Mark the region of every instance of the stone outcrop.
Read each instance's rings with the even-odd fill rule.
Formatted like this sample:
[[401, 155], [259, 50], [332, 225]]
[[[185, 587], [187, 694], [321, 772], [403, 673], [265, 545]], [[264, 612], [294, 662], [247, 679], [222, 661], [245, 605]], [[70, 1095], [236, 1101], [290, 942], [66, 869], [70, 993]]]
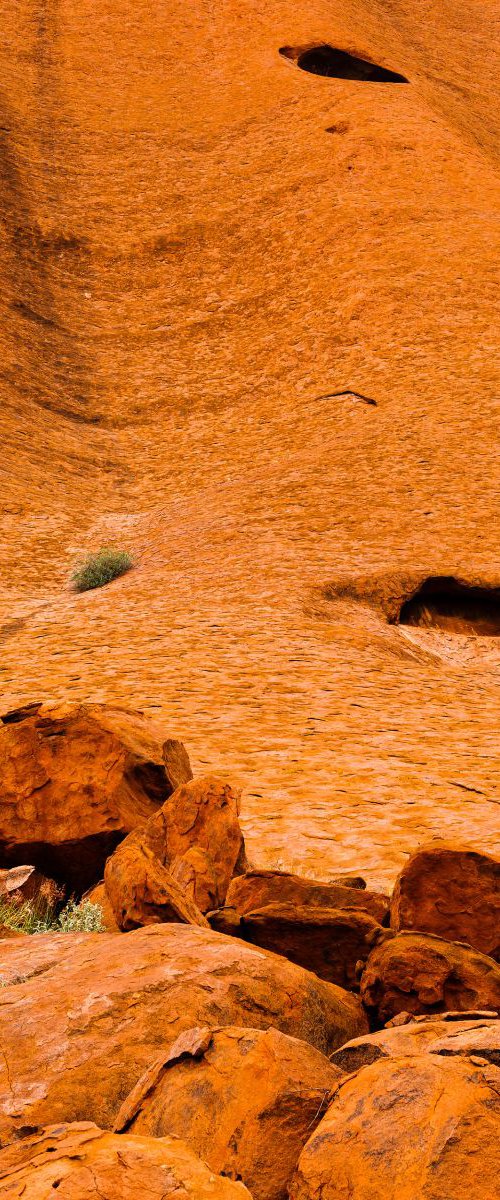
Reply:
[[370, 956], [361, 979], [361, 997], [375, 1024], [383, 1024], [403, 1011], [413, 1014], [484, 1009], [500, 1012], [500, 968], [494, 960], [462, 944], [449, 942], [434, 935], [403, 932], [379, 945]]
[[270, 1028], [266, 1031], [229, 1027], [215, 1030], [206, 1027], [186, 1031], [172, 1046], [168, 1057], [163, 1056], [149, 1069], [120, 1110], [115, 1127], [117, 1131], [157, 1137], [174, 1134], [183, 1137], [193, 1151], [215, 1171], [244, 1182], [255, 1200], [284, 1200], [301, 1150], [326, 1109], [332, 1092], [342, 1075], [326, 1058], [310, 1045]]
[[0, 1005], [1, 1077], [0, 1125], [4, 1139], [23, 1126], [70, 1120], [95, 1119], [110, 1127], [124, 1098], [157, 1056], [159, 1047], [166, 1051], [184, 1029], [200, 1025], [233, 1025], [263, 1028], [273, 1025], [285, 1033], [309, 1042], [326, 1054], [368, 1028], [359, 998], [321, 980], [284, 959], [205, 929], [172, 924], [147, 927], [121, 937], [115, 934], [65, 934], [15, 939], [2, 943]]
[[148, 820], [172, 794], [167, 770], [177, 777], [189, 767], [179, 747], [174, 757], [170, 742], [166, 759], [175, 767], [164, 766], [161, 733], [153, 723], [140, 714], [101, 705], [53, 705], [34, 705], [4, 715], [0, 727], [0, 863], [3, 867], [28, 863], [80, 893], [101, 879], [106, 858], [125, 835]]
[[500, 1018], [492, 1013], [475, 1014], [444, 1013], [436, 1017], [414, 1017], [398, 1027], [387, 1027], [374, 1033], [366, 1034], [347, 1043], [331, 1054], [331, 1062], [349, 1074], [381, 1058], [419, 1055], [427, 1053], [460, 1054], [467, 1056], [477, 1054], [500, 1066]]
[[118, 928], [125, 932], [143, 926], [165, 922], [178, 922], [207, 927], [208, 923], [189, 895], [167, 868], [165, 868], [145, 843], [141, 832], [134, 832], [127, 837], [108, 860], [105, 869], [105, 893]]
[[430, 843], [413, 854], [397, 879], [391, 905], [391, 924], [394, 929], [415, 930], [435, 934], [452, 941], [466, 942], [478, 950], [496, 959], [500, 958], [500, 861], [492, 856], [467, 848], [445, 843]]
[[227, 892], [226, 904], [244, 915], [270, 904], [292, 904], [303, 907], [314, 907], [338, 909], [355, 908], [366, 912], [381, 924], [387, 916], [389, 909], [389, 899], [384, 894], [371, 892], [354, 885], [364, 882], [358, 877], [353, 877], [349, 883], [340, 881], [323, 883], [290, 873], [275, 870], [255, 869], [239, 876], [232, 881]]
[[224, 903], [230, 881], [234, 873], [245, 868], [246, 863], [243, 837], [239, 821], [240, 793], [228, 783], [211, 776], [190, 781], [180, 786], [142, 829], [133, 832], [108, 861], [105, 873], [107, 891], [120, 928], [130, 929], [139, 925], [170, 920], [184, 920], [200, 924], [199, 915]]
[[290, 1192], [290, 1200], [379, 1200], [413, 1200], [424, 1196], [430, 1200], [462, 1200], [466, 1195], [478, 1200], [493, 1200], [498, 1182], [496, 1155], [491, 1150], [497, 1144], [500, 1116], [499, 1069], [459, 1058], [449, 1059], [426, 1055], [383, 1059], [354, 1074], [339, 1085], [329, 1110], [304, 1148]]
[[244, 1185], [217, 1176], [189, 1150], [182, 1140], [173, 1137], [153, 1138], [113, 1135], [88, 1122], [48, 1126], [40, 1132], [33, 1133], [0, 1152], [0, 1193], [8, 1200], [50, 1200], [57, 1194], [64, 1200], [132, 1200], [140, 1195], [153, 1200], [206, 1200], [252, 1200]]
[[41, 873], [34, 866], [21, 866], [0, 870], [0, 898], [15, 903], [21, 903], [25, 901], [37, 901], [41, 907], [49, 910], [53, 909], [58, 900], [62, 899], [64, 894], [57, 886], [54, 881]]
[[315, 973], [321, 978], [349, 989], [356, 987], [359, 963], [364, 963], [375, 946], [388, 935], [368, 913], [356, 909], [336, 910], [332, 908], [309, 907], [283, 903], [272, 903], [242, 917], [238, 933], [247, 941], [279, 954]]

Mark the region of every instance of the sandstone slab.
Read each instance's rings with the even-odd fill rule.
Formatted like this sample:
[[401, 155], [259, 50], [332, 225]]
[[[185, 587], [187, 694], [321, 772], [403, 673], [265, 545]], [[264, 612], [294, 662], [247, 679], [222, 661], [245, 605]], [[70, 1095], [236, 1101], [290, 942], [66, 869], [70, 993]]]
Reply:
[[347, 1043], [331, 1054], [331, 1061], [348, 1074], [385, 1057], [418, 1056], [425, 1053], [462, 1054], [466, 1056], [481, 1054], [490, 1061], [500, 1065], [500, 1017], [487, 1013], [468, 1019], [466, 1014], [450, 1014], [444, 1013], [436, 1017], [414, 1018], [402, 1025], [395, 1027], [387, 1027], [374, 1033], [366, 1034]]
[[226, 904], [237, 909], [242, 915], [274, 903], [337, 909], [355, 908], [368, 912], [380, 925], [388, 914], [389, 900], [384, 894], [367, 891], [361, 885], [365, 881], [355, 876], [344, 882], [340, 880], [323, 883], [287, 872], [254, 868], [232, 880], [227, 893]]
[[454, 844], [433, 843], [422, 847], [412, 855], [397, 879], [391, 905], [391, 924], [394, 929], [416, 930], [431, 933], [452, 941], [466, 942], [485, 954], [495, 958], [500, 957], [500, 861], [492, 856]]
[[1, 943], [0, 1036], [2, 1046], [0, 1120], [5, 1138], [24, 1126], [57, 1121], [98, 1119], [103, 1126], [111, 1125], [123, 1100], [160, 1051], [166, 1051], [184, 1029], [197, 1025], [233, 1025], [266, 1028], [271, 1025], [328, 1053], [346, 1041], [366, 1031], [367, 1023], [359, 998], [321, 980], [284, 959], [205, 929], [173, 924], [156, 925], [127, 934], [65, 934], [18, 938]]
[[245, 1186], [217, 1176], [189, 1150], [180, 1139], [172, 1137], [158, 1139], [130, 1136], [118, 1137], [88, 1122], [49, 1126], [0, 1152], [0, 1194], [8, 1200], [53, 1200], [56, 1191], [61, 1200], [132, 1200], [141, 1194], [151, 1200], [206, 1200], [251, 1200]]
[[432, 935], [403, 932], [379, 945], [370, 956], [361, 980], [361, 996], [375, 1023], [383, 1024], [403, 1011], [413, 1014], [482, 1009], [500, 1012], [500, 968], [494, 960], [463, 944], [450, 942]]
[[115, 1127], [116, 1131], [158, 1137], [173, 1133], [183, 1137], [194, 1152], [214, 1170], [246, 1184], [255, 1200], [286, 1200], [288, 1186], [302, 1148], [327, 1107], [340, 1073], [322, 1054], [308, 1044], [271, 1028], [265, 1031], [231, 1027], [216, 1030], [205, 1027], [187, 1031], [178, 1038], [167, 1057], [163, 1056], [147, 1071], [120, 1110]]
[[141, 830], [129, 835], [109, 858], [105, 868], [105, 893], [118, 928], [126, 932], [138, 927], [165, 922], [179, 922], [208, 927], [208, 923], [188, 893], [146, 845]]
[[45, 873], [81, 892], [102, 878], [105, 860], [120, 840], [156, 812], [172, 792], [162, 753], [162, 734], [150, 719], [125, 709], [68, 703], [56, 705], [35, 705], [3, 715], [0, 732], [0, 862], [4, 867], [32, 863]]
[[500, 1073], [496, 1067], [459, 1059], [446, 1059], [430, 1056], [383, 1059], [352, 1075], [339, 1085], [330, 1108], [302, 1152], [290, 1194], [291, 1200], [392, 1200], [445, 1200], [463, 1200], [464, 1195], [479, 1200], [492, 1200], [497, 1193], [497, 1165], [494, 1150], [500, 1130]]
[[272, 903], [241, 918], [239, 933], [247, 941], [281, 955], [313, 972], [323, 979], [349, 989], [356, 987], [358, 976], [358, 964], [366, 962], [373, 948], [388, 935], [368, 913], [356, 909], [336, 910], [332, 908], [309, 907], [283, 903]]

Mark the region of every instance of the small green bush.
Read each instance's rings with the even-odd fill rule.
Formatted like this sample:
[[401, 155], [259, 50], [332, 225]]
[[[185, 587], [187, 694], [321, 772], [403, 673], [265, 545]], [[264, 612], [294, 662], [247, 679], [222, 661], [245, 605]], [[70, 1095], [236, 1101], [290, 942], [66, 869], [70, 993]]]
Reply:
[[78, 593], [103, 586], [125, 573], [133, 567], [134, 563], [133, 559], [129, 552], [112, 547], [102, 547], [98, 552], [91, 554], [76, 568], [71, 577], [74, 588]]
[[68, 903], [58, 916], [44, 903], [28, 900], [20, 903], [6, 898], [0, 898], [0, 924], [20, 933], [32, 935], [50, 932], [104, 932], [103, 915], [101, 907], [88, 900], [83, 900], [79, 903], [73, 900]]

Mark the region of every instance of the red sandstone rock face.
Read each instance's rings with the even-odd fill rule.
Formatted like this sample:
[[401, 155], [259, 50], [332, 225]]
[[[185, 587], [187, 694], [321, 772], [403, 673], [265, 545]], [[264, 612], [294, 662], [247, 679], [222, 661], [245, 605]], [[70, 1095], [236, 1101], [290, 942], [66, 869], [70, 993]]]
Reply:
[[[407, 581], [460, 573], [468, 582], [498, 583], [497, 462], [497, 387], [492, 337], [497, 318], [497, 173], [487, 156], [498, 139], [497, 0], [428, 0], [425, 21], [411, 0], [255, 4], [239, 0], [215, 9], [212, 0], [175, 0], [160, 12], [146, 0], [92, 6], [47, 0], [42, 22], [26, 0], [7, 7], [2, 26], [0, 321], [2, 390], [2, 694], [11, 708], [38, 696], [79, 702], [83, 696], [153, 712], [186, 736], [197, 772], [227, 771], [248, 788], [242, 814], [252, 858], [323, 876], [359, 869], [373, 885], [391, 886], [409, 851], [437, 832], [498, 852], [496, 768], [498, 639], [389, 625], [372, 596], [383, 590], [405, 599]], [[283, 45], [305, 45], [318, 38], [406, 74], [409, 86], [380, 85], [308, 75], [278, 54]], [[75, 597], [66, 582], [76, 556], [111, 539], [133, 552], [138, 566], [105, 589]], [[347, 578], [359, 598], [332, 599]]]
[[492, 1014], [478, 1015], [471, 1019], [459, 1019], [463, 1014], [443, 1014], [438, 1018], [410, 1019], [408, 1023], [398, 1027], [386, 1028], [374, 1033], [364, 1035], [347, 1043], [332, 1054], [331, 1061], [344, 1072], [351, 1073], [383, 1057], [401, 1057], [431, 1053], [450, 1055], [461, 1054], [465, 1056], [477, 1055], [500, 1066], [500, 1018]]
[[473, 1196], [475, 1200], [492, 1200], [497, 1190], [497, 1167], [492, 1149], [497, 1140], [500, 1118], [499, 1069], [466, 1061], [440, 1059], [431, 1055], [381, 1060], [349, 1077], [337, 1090], [332, 1105], [302, 1152], [289, 1198], [295, 1200], [380, 1200], [413, 1200], [424, 1195], [427, 1200], [463, 1200], [463, 1196]]
[[349, 989], [356, 988], [358, 975], [357, 968], [359, 963], [364, 963], [373, 949], [388, 934], [367, 913], [354, 909], [340, 910], [275, 903], [249, 913], [242, 918], [239, 933], [247, 941], [279, 954], [315, 973], [321, 978]]
[[119, 927], [116, 920], [104, 883], [101, 882], [85, 894], [84, 898], [100, 906], [102, 913], [102, 921], [104, 929], [108, 932], [119, 932]]
[[378, 1023], [384, 1023], [403, 1011], [410, 1013], [436, 1013], [448, 1010], [465, 1011], [474, 1008], [500, 1012], [500, 968], [494, 960], [462, 944], [449, 942], [431, 935], [411, 933], [401, 933], [376, 948], [370, 956], [361, 980], [361, 995], [364, 1003]]
[[53, 706], [34, 705], [23, 711], [5, 714], [0, 729], [0, 861], [7, 866], [28, 861], [80, 891], [101, 879], [106, 857], [125, 834], [148, 819], [172, 792], [162, 754], [162, 746], [158, 728], [141, 714], [97, 705], [65, 705]]
[[177, 1138], [154, 1139], [128, 1136], [118, 1137], [101, 1130], [90, 1122], [52, 1126], [27, 1137], [4, 1150], [0, 1155], [0, 1193], [8, 1200], [20, 1200], [29, 1196], [31, 1200], [53, 1200], [55, 1189], [62, 1200], [131, 1200], [140, 1195], [148, 1196], [148, 1200], [239, 1200], [251, 1200], [247, 1189], [241, 1184], [217, 1177]]
[[142, 830], [128, 836], [108, 860], [105, 869], [105, 893], [112, 910], [118, 928], [126, 932], [139, 927], [164, 922], [178, 922], [207, 927], [208, 923], [187, 892], [145, 844]]
[[434, 934], [453, 941], [466, 942], [482, 952], [495, 958], [500, 957], [500, 860], [474, 850], [447, 844], [430, 845], [422, 848], [410, 858], [397, 880], [391, 906], [391, 925], [396, 929], [417, 930]]
[[159, 1137], [171, 1134], [182, 1136], [193, 1151], [214, 1170], [246, 1184], [255, 1200], [284, 1200], [301, 1150], [326, 1108], [340, 1074], [323, 1055], [305, 1043], [286, 1036], [275, 1029], [260, 1031], [230, 1027], [222, 1030], [196, 1029], [183, 1034], [171, 1049], [169, 1058], [159, 1058], [138, 1084], [120, 1111], [115, 1126], [117, 1131]]
[[354, 908], [367, 912], [380, 924], [387, 915], [389, 906], [388, 898], [383, 894], [371, 892], [351, 886], [342, 886], [341, 880], [330, 883], [322, 883], [286, 872], [266, 870], [250, 870], [233, 880], [228, 889], [226, 904], [237, 909], [243, 915], [274, 903], [337, 909]]
[[283, 1032], [309, 1042], [326, 1053], [368, 1028], [359, 999], [282, 959], [207, 930], [178, 925], [160, 925], [124, 935], [110, 934], [63, 934], [13, 940], [2, 944], [0, 1003], [0, 1038], [3, 1048], [0, 1124], [5, 1139], [27, 1124], [98, 1118], [103, 1125], [111, 1125], [123, 1100], [163, 1046], [166, 1050], [183, 1030], [196, 1025], [247, 1025], [259, 1029], [273, 1024]]

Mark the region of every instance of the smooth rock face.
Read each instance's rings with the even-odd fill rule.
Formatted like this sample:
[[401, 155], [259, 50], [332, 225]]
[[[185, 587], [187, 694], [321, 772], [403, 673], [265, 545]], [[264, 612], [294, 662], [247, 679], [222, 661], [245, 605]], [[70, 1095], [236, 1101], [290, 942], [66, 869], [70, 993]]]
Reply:
[[102, 912], [102, 923], [106, 932], [119, 932], [119, 928], [103, 881], [87, 892], [83, 898], [88, 900], [92, 903], [99, 905]]
[[371, 1034], [366, 1034], [347, 1043], [331, 1054], [331, 1061], [348, 1074], [381, 1058], [419, 1055], [427, 1053], [460, 1054], [467, 1056], [477, 1054], [500, 1066], [500, 1019], [491, 1014], [473, 1019], [456, 1020], [459, 1014], [442, 1014], [442, 1017], [413, 1020], [398, 1027], [386, 1028]]
[[16, 938], [1, 945], [0, 1040], [3, 1047], [0, 1120], [5, 1138], [23, 1126], [57, 1121], [97, 1119], [105, 1126], [111, 1125], [123, 1100], [161, 1050], [167, 1050], [184, 1029], [197, 1025], [275, 1026], [283, 1032], [307, 1041], [326, 1053], [366, 1031], [367, 1023], [359, 999], [278, 957], [207, 930], [181, 925], [159, 925], [124, 934], [79, 934]]
[[500, 955], [500, 861], [492, 856], [459, 846], [438, 843], [422, 847], [410, 859], [400, 874], [396, 883], [391, 905], [391, 926], [396, 929], [417, 930], [434, 934], [452, 941], [466, 942], [482, 952], [497, 959]]
[[354, 908], [368, 912], [380, 925], [387, 915], [389, 908], [389, 899], [381, 893], [373, 893], [354, 886], [354, 882], [363, 882], [355, 879], [347, 886], [338, 881], [331, 883], [323, 883], [285, 872], [260, 869], [248, 871], [230, 882], [225, 904], [235, 908], [243, 915], [274, 903], [337, 909]]
[[30, 862], [47, 874], [81, 892], [101, 879], [106, 858], [127, 832], [144, 823], [172, 793], [162, 756], [161, 736], [153, 723], [139, 714], [103, 705], [37, 705], [4, 715], [0, 727], [0, 861], [5, 867]]
[[170, 1134], [182, 1136], [194, 1152], [214, 1170], [246, 1184], [255, 1200], [286, 1200], [288, 1186], [302, 1148], [328, 1105], [332, 1091], [341, 1077], [338, 1069], [310, 1045], [272, 1029], [265, 1031], [228, 1027], [224, 1029], [195, 1029], [183, 1034], [172, 1047], [168, 1058], [160, 1057], [138, 1084], [120, 1111], [115, 1126], [117, 1131], [160, 1137]]
[[500, 1130], [500, 1071], [491, 1065], [427, 1056], [384, 1059], [364, 1068], [339, 1085], [330, 1108], [302, 1152], [290, 1194], [291, 1200], [383, 1200], [461, 1200], [468, 1196], [478, 1200], [493, 1200], [497, 1194], [498, 1165], [494, 1151]]
[[239, 934], [247, 941], [279, 954], [315, 973], [321, 978], [350, 989], [357, 986], [357, 964], [366, 961], [373, 947], [388, 934], [366, 913], [356, 909], [338, 910], [331, 908], [310, 907], [281, 903], [272, 903], [254, 912], [250, 912], [241, 919]]
[[465, 945], [449, 942], [432, 935], [402, 932], [377, 947], [370, 956], [361, 980], [361, 997], [376, 1023], [383, 1024], [403, 1011], [413, 1014], [484, 1009], [500, 1012], [500, 968], [495, 961]]
[[208, 923], [194, 903], [169, 871], [144, 843], [143, 832], [138, 831], [129, 835], [108, 860], [105, 869], [105, 892], [113, 913], [118, 928], [125, 932], [143, 926], [165, 922], [179, 922], [208, 927]]
[[136, 1200], [140, 1196], [153, 1200], [245, 1200], [252, 1200], [243, 1184], [216, 1177], [208, 1167], [198, 1159], [180, 1139], [167, 1137], [159, 1139], [128, 1136], [119, 1137], [101, 1130], [94, 1124], [84, 1122], [48, 1127], [8, 1147], [0, 1153], [0, 1194], [9, 1200], [53, 1200], [56, 1195], [63, 1200]]

